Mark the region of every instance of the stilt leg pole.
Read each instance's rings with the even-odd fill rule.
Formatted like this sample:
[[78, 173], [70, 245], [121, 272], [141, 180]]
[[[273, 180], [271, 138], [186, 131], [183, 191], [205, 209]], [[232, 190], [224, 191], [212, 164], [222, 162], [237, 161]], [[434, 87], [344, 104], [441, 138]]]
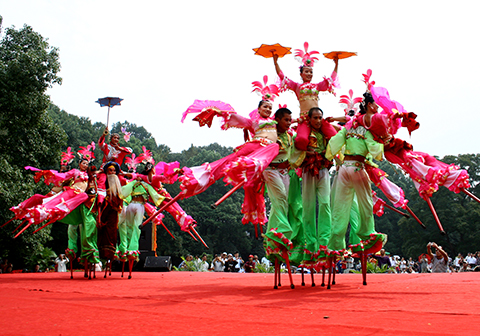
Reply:
[[218, 206], [219, 205], [245, 184], [245, 181], [242, 182], [238, 184], [230, 190], [216, 202], [213, 204], [211, 206], [212, 209], [216, 209]]
[[436, 222], [441, 234], [444, 235], [446, 234], [444, 230], [436, 212], [434, 208], [430, 198], [427, 198], [427, 204], [428, 204]]

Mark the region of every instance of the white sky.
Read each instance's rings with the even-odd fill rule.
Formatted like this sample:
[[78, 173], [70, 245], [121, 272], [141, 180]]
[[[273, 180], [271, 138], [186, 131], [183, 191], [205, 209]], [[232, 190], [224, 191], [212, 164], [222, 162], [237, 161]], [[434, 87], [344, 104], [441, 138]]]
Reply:
[[[480, 118], [478, 99], [480, 71], [478, 60], [480, 53], [477, 1], [319, 1], [301, 2], [289, 1], [131, 1], [1, 0], [0, 13], [3, 17], [3, 27], [30, 25], [60, 51], [62, 85], [49, 90], [53, 103], [69, 113], [90, 118], [94, 122], [106, 122], [107, 108], [100, 108], [95, 100], [107, 96], [118, 96], [125, 100], [111, 110], [110, 123], [126, 120], [146, 128], [160, 144], [166, 144], [176, 153], [191, 146], [218, 142], [226, 146], [237, 146], [243, 142], [243, 133], [238, 130], [221, 131], [216, 121], [210, 130], [187, 118], [184, 124], [180, 123], [181, 115], [195, 99], [220, 100], [230, 104], [241, 114], [246, 115], [256, 107], [260, 97], [252, 91], [251, 81], [261, 81], [265, 74], [271, 83], [276, 77], [272, 60], [256, 56], [251, 49], [261, 45], [278, 43], [296, 50], [308, 40], [311, 50], [326, 52], [334, 50], [355, 51], [359, 56], [340, 61], [339, 72], [342, 88], [337, 90], [337, 97], [322, 94], [319, 104], [327, 116], [343, 115], [343, 111], [338, 102], [339, 96], [353, 89], [355, 96], [361, 96], [365, 88], [361, 75], [371, 68], [377, 85], [387, 87], [392, 99], [399, 101], [407, 110], [417, 113], [421, 126], [411, 137], [404, 131], [396, 135], [414, 144], [414, 149], [439, 156], [478, 153], [478, 134], [475, 130]], [[300, 81], [297, 62], [291, 54], [279, 60], [283, 72], [292, 79]], [[314, 83], [332, 72], [333, 61], [322, 58], [314, 69]], [[287, 91], [275, 101], [274, 108], [286, 103], [297, 118], [299, 110], [294, 94]]]

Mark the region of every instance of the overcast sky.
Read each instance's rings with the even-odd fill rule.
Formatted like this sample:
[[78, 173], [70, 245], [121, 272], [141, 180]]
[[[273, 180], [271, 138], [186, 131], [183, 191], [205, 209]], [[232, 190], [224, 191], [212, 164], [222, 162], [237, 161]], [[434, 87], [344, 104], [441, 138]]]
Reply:
[[[278, 43], [293, 48], [302, 48], [305, 41], [309, 41], [310, 49], [325, 52], [340, 50], [357, 52], [359, 56], [339, 61], [339, 75], [341, 86], [337, 95], [322, 95], [319, 104], [327, 116], [344, 115], [338, 97], [353, 88], [355, 96], [361, 96], [365, 89], [362, 78], [367, 69], [372, 69], [376, 84], [387, 88], [392, 99], [399, 101], [407, 110], [417, 113], [421, 127], [410, 136], [403, 130], [397, 135], [413, 144], [414, 149], [438, 156], [479, 153], [477, 126], [480, 120], [478, 97], [480, 86], [478, 9], [475, 1], [315, 1], [305, 2], [283, 1], [127, 1], [3, 0], [0, 9], [4, 27], [29, 25], [60, 50], [63, 84], [49, 90], [52, 102], [69, 113], [105, 123], [108, 110], [95, 103], [98, 98], [116, 96], [123, 98], [122, 105], [111, 109], [110, 122], [127, 121], [144, 127], [153, 134], [158, 144], [166, 144], [176, 153], [193, 145], [207, 145], [216, 141], [228, 147], [242, 144], [243, 134], [238, 130], [220, 131], [218, 122], [214, 122], [211, 129], [201, 128], [188, 117], [183, 125], [180, 116], [195, 99], [221, 100], [232, 105], [238, 113], [246, 115], [256, 107], [261, 97], [252, 92], [251, 81], [260, 81], [266, 74], [272, 82], [276, 76], [272, 60], [256, 56], [252, 50], [262, 44]], [[291, 54], [278, 61], [284, 73], [292, 79], [300, 81], [297, 62]], [[323, 58], [314, 67], [314, 82], [320, 81], [333, 70], [333, 61]], [[287, 104], [297, 118], [299, 112], [298, 103], [293, 93], [287, 92], [278, 97], [274, 105]]]

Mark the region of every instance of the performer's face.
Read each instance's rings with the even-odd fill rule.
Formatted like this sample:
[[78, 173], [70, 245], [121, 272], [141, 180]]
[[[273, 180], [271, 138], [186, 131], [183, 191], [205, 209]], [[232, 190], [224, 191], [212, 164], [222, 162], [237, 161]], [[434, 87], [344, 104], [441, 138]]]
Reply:
[[368, 110], [373, 113], [377, 113], [378, 112], [378, 108], [379, 106], [374, 102], [372, 103], [368, 103]]
[[321, 112], [318, 110], [314, 110], [310, 118], [310, 124], [311, 128], [315, 130], [315, 131], [319, 131], [320, 129], [323, 116], [322, 112]]
[[312, 80], [313, 76], [313, 68], [311, 67], [303, 67], [301, 74], [301, 77], [304, 82], [309, 82]]
[[79, 167], [80, 171], [86, 171], [88, 167], [88, 161], [84, 160], [80, 162]]
[[292, 119], [290, 114], [284, 114], [281, 119], [276, 119], [277, 123], [277, 133], [281, 133], [280, 134], [285, 132], [289, 129], [291, 125]]
[[119, 136], [115, 134], [116, 135], [112, 135], [111, 140], [111, 144], [114, 145], [118, 145], [119, 141]]
[[272, 112], [272, 104], [269, 102], [263, 102], [261, 106], [258, 109], [258, 111], [260, 115], [262, 118], [269, 118]]
[[114, 166], [111, 166], [107, 168], [107, 175], [112, 175], [116, 174], [116, 170]]

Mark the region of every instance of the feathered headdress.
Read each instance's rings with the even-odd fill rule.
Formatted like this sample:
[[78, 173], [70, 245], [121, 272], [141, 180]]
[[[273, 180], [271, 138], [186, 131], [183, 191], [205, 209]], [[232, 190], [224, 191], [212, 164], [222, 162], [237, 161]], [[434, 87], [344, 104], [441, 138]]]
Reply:
[[126, 127], [122, 127], [121, 130], [121, 131], [124, 135], [124, 140], [127, 142], [129, 142], [131, 136], [131, 132], [127, 132], [126, 129]]
[[347, 107], [344, 109], [346, 116], [350, 110], [353, 110], [356, 114], [358, 110], [358, 104], [362, 102], [363, 98], [359, 97], [353, 98], [353, 90], [349, 89], [349, 95], [341, 95], [340, 98], [339, 103], [341, 104], [345, 104], [346, 106]]
[[366, 73], [367, 74], [362, 74], [364, 78], [363, 82], [367, 85], [367, 90], [370, 91], [371, 86], [375, 85], [375, 81], [370, 81], [371, 76], [372, 74], [372, 70], [370, 69], [368, 69]]
[[308, 42], [304, 42], [304, 51], [300, 49], [296, 49], [294, 50], [295, 54], [294, 54], [296, 59], [302, 64], [305, 66], [309, 67], [313, 67], [314, 64], [318, 59], [319, 58], [312, 55], [321, 54], [317, 51], [312, 51], [308, 52], [308, 46], [309, 46]]
[[82, 160], [86, 160], [90, 163], [95, 157], [93, 151], [95, 148], [95, 142], [91, 141], [93, 142], [91, 144], [86, 146], [87, 147], [82, 146], [78, 147], [80, 148], [77, 152], [77, 153], [80, 157]]
[[140, 162], [144, 163], [142, 164], [150, 163], [154, 166], [155, 162], [153, 158], [150, 150], [147, 150], [145, 146], [142, 146], [143, 153], [140, 154], [138, 158], [139, 158]]
[[280, 87], [275, 84], [273, 84], [267, 85], [268, 80], [268, 76], [265, 75], [263, 78], [263, 85], [260, 81], [256, 81], [252, 82], [253, 88], [252, 92], [255, 92], [262, 96], [262, 100], [267, 100], [273, 102], [275, 98], [279, 96], [279, 88]]
[[71, 150], [71, 147], [68, 147], [66, 152], [62, 152], [61, 160], [60, 162], [62, 166], [66, 166], [70, 164], [74, 159], [74, 154]]
[[126, 157], [125, 159], [125, 163], [129, 170], [130, 171], [136, 172], [136, 169], [137, 167], [142, 161], [141, 157], [136, 157], [134, 153], [133, 152], [131, 157]]

